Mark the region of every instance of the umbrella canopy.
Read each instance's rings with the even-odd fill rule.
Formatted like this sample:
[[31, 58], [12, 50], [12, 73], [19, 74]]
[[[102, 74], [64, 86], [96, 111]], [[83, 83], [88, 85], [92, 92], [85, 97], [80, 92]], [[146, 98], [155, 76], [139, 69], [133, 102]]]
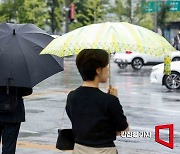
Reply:
[[43, 80], [63, 70], [63, 59], [55, 56], [49, 55], [38, 55], [46, 45], [54, 39], [54, 38], [49, 35], [45, 32], [36, 26], [32, 24], [20, 24], [2, 23], [0, 26], [0, 86], [7, 86], [5, 85], [20, 87], [26, 87], [31, 88]]
[[104, 49], [111, 53], [112, 52], [119, 52], [128, 50], [134, 52], [138, 51], [138, 52], [151, 54], [157, 56], [164, 54], [167, 52], [175, 50], [168, 41], [164, 38], [158, 34], [157, 34], [152, 31], [142, 27], [124, 22], [109, 22], [105, 23], [94, 24], [82, 27], [70, 32], [63, 35], [58, 38], [54, 39], [40, 54], [53, 54], [61, 57], [76, 54], [83, 49], [87, 48], [91, 49], [96, 48], [100, 49]]

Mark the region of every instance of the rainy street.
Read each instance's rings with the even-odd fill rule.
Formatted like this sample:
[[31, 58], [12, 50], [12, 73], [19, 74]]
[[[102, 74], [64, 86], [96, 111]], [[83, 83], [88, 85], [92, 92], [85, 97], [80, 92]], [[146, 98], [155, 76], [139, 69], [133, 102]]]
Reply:
[[[120, 69], [112, 60], [111, 65], [111, 81], [113, 86], [117, 88], [119, 98], [124, 110], [126, 116], [127, 116], [131, 131], [139, 133], [136, 137], [117, 137], [115, 143], [118, 149], [119, 154], [180, 154], [180, 123], [178, 122], [180, 118], [180, 91], [171, 91], [160, 85], [151, 84], [149, 78], [152, 66], [145, 66], [139, 71], [135, 71], [129, 66], [125, 69]], [[61, 124], [61, 119], [64, 109], [67, 95], [69, 91], [76, 88], [81, 85], [82, 81], [76, 68], [74, 57], [66, 58], [64, 63], [65, 71], [57, 74], [47, 79], [34, 87], [34, 91], [32, 95], [25, 98], [26, 116], [26, 122], [22, 124], [18, 140], [17, 154], [33, 153], [36, 154], [53, 154], [64, 153], [55, 149], [55, 145], [57, 137], [58, 129]], [[155, 142], [155, 125], [174, 124], [174, 150]], [[160, 130], [160, 138], [168, 142], [169, 133], [168, 129]], [[65, 114], [62, 125], [63, 128], [71, 128], [70, 122]], [[106, 84], [101, 84], [100, 88], [106, 92], [108, 88], [108, 83]], [[138, 135], [142, 132], [146, 132], [150, 133], [150, 136]]]

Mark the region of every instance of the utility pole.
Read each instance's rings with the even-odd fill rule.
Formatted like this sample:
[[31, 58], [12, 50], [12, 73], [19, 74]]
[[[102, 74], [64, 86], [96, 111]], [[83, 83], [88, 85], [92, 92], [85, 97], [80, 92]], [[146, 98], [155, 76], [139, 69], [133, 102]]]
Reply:
[[69, 0], [65, 0], [65, 12], [66, 10], [65, 15], [65, 33], [69, 32], [69, 7], [70, 3]]

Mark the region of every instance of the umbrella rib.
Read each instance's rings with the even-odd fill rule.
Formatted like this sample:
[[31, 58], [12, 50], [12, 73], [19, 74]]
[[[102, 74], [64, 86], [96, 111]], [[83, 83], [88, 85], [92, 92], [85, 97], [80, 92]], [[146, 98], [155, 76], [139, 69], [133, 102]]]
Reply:
[[[35, 42], [30, 40], [26, 38], [21, 35], [20, 37], [32, 43], [33, 44], [34, 44], [42, 49], [40, 50], [43, 51], [41, 50], [45, 48], [41, 46], [40, 45], [35, 43]], [[36, 61], [39, 65], [40, 66], [42, 71], [44, 72], [45, 76], [49, 76], [48, 75], [43, 66], [39, 61], [40, 60], [36, 60]], [[58, 65], [59, 65], [57, 61], [54, 57], [52, 57], [56, 62]], [[47, 35], [43, 33], [40, 33], [38, 34], [42, 34]], [[41, 56], [43, 56], [42, 54]], [[36, 32], [36, 34], [37, 34], [37, 33]], [[19, 42], [19, 44], [20, 44], [20, 43]], [[40, 56], [40, 55], [39, 54], [39, 56]]]
[[[7, 46], [7, 44], [9, 44], [10, 41], [11, 41], [12, 38], [10, 39], [6, 42], [5, 46]], [[0, 52], [0, 58], [1, 58], [1, 56], [3, 54], [4, 50], [2, 50], [2, 52]], [[1, 50], [0, 50], [1, 51]]]
[[0, 30], [0, 32], [4, 33], [8, 33], [10, 31], [6, 31], [6, 32], [2, 30]]
[[0, 36], [0, 39], [2, 39], [8, 36], [8, 35], [4, 36]]
[[[30, 42], [35, 44], [41, 47], [41, 48], [45, 48], [44, 47], [38, 44], [32, 40], [28, 39], [22, 35], [18, 35], [21, 37], [26, 40], [30, 41]], [[38, 34], [43, 35], [41, 34], [47, 35], [43, 33], [35, 33]], [[28, 33], [31, 34], [33, 33]], [[26, 32], [26, 34], [27, 34], [27, 33]]]
[[[29, 71], [29, 69], [27, 63], [26, 64], [26, 66], [27, 68], [30, 81], [31, 86], [32, 84], [31, 77]], [[20, 43], [19, 44], [19, 45], [21, 49], [22, 54], [26, 62], [26, 59], [26, 58]], [[18, 40], [17, 38], [17, 42], [20, 42]]]
[[[41, 68], [46, 76], [48, 76], [48, 75], [43, 67], [40, 62], [40, 64], [38, 60], [36, 62], [38, 62], [38, 63]], [[44, 47], [41, 47], [40, 45], [36, 44], [35, 42], [31, 41], [29, 39], [25, 39], [28, 40], [30, 42], [38, 46], [41, 48], [41, 52]], [[24, 38], [24, 37], [23, 37]], [[20, 44], [20, 43], [19, 43]], [[22, 50], [23, 51], [23, 50]], [[24, 54], [23, 54], [24, 55]], [[39, 56], [40, 56], [40, 55]], [[24, 56], [25, 57], [25, 56]]]
[[[44, 67], [43, 67], [43, 65], [39, 62], [39, 60], [36, 60], [37, 63], [39, 64], [39, 67], [41, 67], [41, 69], [45, 75], [45, 76], [50, 76], [47, 73]], [[52, 58], [55, 60], [56, 63], [59, 65], [56, 59], [53, 56]], [[27, 40], [30, 41], [31, 43], [35, 44], [34, 42], [31, 42], [30, 40], [27, 39]], [[41, 48], [42, 51], [43, 47], [39, 46]], [[43, 56], [43, 55], [39, 55], [39, 56]], [[36, 55], [35, 58], [36, 58]], [[25, 55], [23, 54], [23, 55]], [[20, 44], [20, 43], [19, 43]], [[36, 44], [37, 45], [37, 44]], [[22, 50], [23, 51], [23, 50]], [[50, 56], [50, 55], [49, 55]], [[25, 57], [25, 56], [24, 56]], [[29, 76], [30, 76], [30, 75]]]

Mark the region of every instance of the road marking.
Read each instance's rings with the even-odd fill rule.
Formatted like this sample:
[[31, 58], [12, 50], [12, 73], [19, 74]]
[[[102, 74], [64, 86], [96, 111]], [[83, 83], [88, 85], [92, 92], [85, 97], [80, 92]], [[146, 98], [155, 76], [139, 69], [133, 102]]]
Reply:
[[[57, 151], [61, 151], [57, 149], [56, 149], [55, 145], [47, 144], [31, 143], [33, 142], [29, 143], [31, 142], [19, 141], [17, 143], [17, 147], [20, 148], [25, 148], [29, 149], [27, 148], [38, 149], [44, 150]], [[64, 152], [72, 153], [72, 151], [68, 150]]]
[[39, 132], [32, 131], [28, 130], [24, 130], [22, 129], [19, 131], [22, 133], [29, 133], [34, 134], [38, 134]]
[[17, 147], [24, 148], [30, 148], [37, 149], [50, 150], [57, 151], [56, 147], [54, 146], [56, 145], [49, 145], [43, 144], [33, 143], [21, 141], [18, 141], [17, 143]]

